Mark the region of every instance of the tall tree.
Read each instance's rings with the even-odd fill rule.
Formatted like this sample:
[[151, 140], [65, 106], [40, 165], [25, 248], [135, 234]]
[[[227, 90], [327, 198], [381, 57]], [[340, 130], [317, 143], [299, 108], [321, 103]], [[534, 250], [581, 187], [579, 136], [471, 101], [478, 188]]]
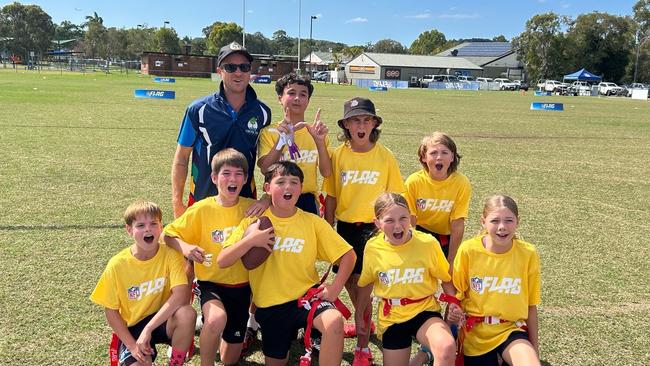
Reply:
[[173, 28], [161, 28], [156, 31], [154, 35], [153, 42], [154, 50], [161, 52], [177, 54], [181, 52], [179, 41], [179, 38], [176, 32]]
[[50, 16], [37, 5], [23, 5], [17, 2], [4, 6], [0, 11], [0, 33], [3, 37], [10, 38], [4, 42], [8, 51], [25, 59], [29, 57], [31, 51], [38, 53], [46, 52], [52, 45], [51, 41], [55, 31], [55, 27]]
[[534, 80], [541, 78], [558, 78], [566, 71], [565, 36], [562, 29], [571, 23], [569, 18], [559, 16], [552, 12], [536, 15], [527, 21], [525, 29], [521, 34], [512, 40], [513, 48], [518, 50], [518, 57], [524, 64], [529, 76]]
[[445, 35], [437, 30], [433, 29], [433, 30], [422, 32], [418, 37], [411, 45], [409, 51], [410, 54], [421, 55], [433, 55], [440, 52], [444, 50], [444, 47], [447, 41]]
[[128, 59], [128, 54], [127, 50], [128, 46], [128, 32], [124, 29], [119, 29], [112, 27], [107, 29], [106, 38], [106, 56], [112, 59], [123, 60]]
[[207, 38], [208, 53], [213, 54], [217, 54], [220, 48], [234, 41], [235, 42], [242, 43], [242, 28], [235, 23], [216, 22], [212, 26], [212, 28]]
[[391, 39], [383, 39], [378, 41], [369, 49], [373, 52], [379, 53], [402, 54], [406, 53], [407, 51], [406, 47], [399, 42]]
[[292, 38], [290, 38], [284, 30], [280, 29], [273, 33], [272, 38], [272, 48], [275, 54], [281, 54], [285, 55], [292, 54], [293, 42]]
[[82, 39], [84, 36], [84, 31], [82, 26], [78, 25], [66, 20], [63, 20], [60, 25], [55, 25], [54, 40]]
[[567, 38], [571, 46], [568, 50], [573, 61], [573, 68], [584, 67], [597, 74], [603, 76], [605, 80], [620, 82], [624, 77], [626, 67], [630, 60], [630, 50], [633, 49], [634, 40], [633, 25], [629, 20], [623, 17], [597, 12], [578, 15], [567, 33]]
[[107, 30], [103, 23], [103, 18], [99, 16], [95, 11], [92, 15], [86, 16], [86, 23], [83, 24], [86, 30], [84, 41], [84, 47], [87, 57], [94, 58], [102, 58], [106, 57], [107, 47]]
[[503, 35], [501, 35], [493, 37], [492, 41], [497, 42], [508, 42], [507, 38]]
[[128, 59], [135, 60], [139, 58], [143, 52], [154, 50], [153, 40], [155, 32], [155, 28], [149, 28], [146, 24], [135, 28], [127, 29], [127, 40], [128, 38], [127, 55]]
[[344, 47], [344, 48], [341, 53], [342, 53], [344, 57], [348, 58], [350, 60], [365, 52], [365, 50], [363, 46], [351, 46], [349, 47]]
[[637, 34], [635, 49], [634, 62], [628, 70], [632, 80], [634, 78], [634, 74], [636, 71], [636, 81], [648, 83], [650, 82], [650, 0], [639, 0], [633, 7], [633, 18], [637, 31], [636, 36]]
[[269, 54], [273, 53], [271, 45], [271, 40], [267, 39], [261, 32], [257, 32], [253, 34], [246, 34], [246, 47], [248, 51], [252, 53], [263, 54]]

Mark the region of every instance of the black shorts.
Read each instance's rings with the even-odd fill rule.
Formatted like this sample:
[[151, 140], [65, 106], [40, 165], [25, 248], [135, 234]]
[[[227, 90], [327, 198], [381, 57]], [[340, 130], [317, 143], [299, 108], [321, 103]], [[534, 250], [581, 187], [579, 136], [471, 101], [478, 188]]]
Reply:
[[[337, 221], [336, 228], [338, 233], [346, 242], [352, 246], [356, 256], [356, 262], [352, 274], [361, 274], [362, 267], [363, 263], [364, 251], [366, 243], [375, 233], [377, 229], [374, 223], [349, 223], [342, 221]], [[333, 270], [336, 274], [338, 270], [338, 266], [333, 266]]]
[[[499, 366], [499, 357], [497, 356], [502, 356], [504, 351], [512, 342], [516, 340], [523, 339], [529, 341], [529, 338], [527, 332], [521, 331], [513, 331], [506, 340], [494, 349], [482, 355], [476, 356], [464, 356], [465, 366]], [[504, 359], [504, 364], [508, 364], [505, 361]]]
[[316, 200], [316, 196], [312, 193], [302, 193], [299, 198], [295, 206], [303, 210], [303, 211], [312, 213], [320, 216], [319, 208]]
[[[157, 354], [155, 346], [157, 344], [171, 344], [171, 340], [167, 334], [166, 329], [167, 322], [165, 321], [152, 331], [150, 345], [154, 352], [152, 356], [152, 361], [155, 361]], [[128, 366], [138, 361], [131, 355], [131, 354], [127, 347], [120, 340], [118, 344], [118, 365], [123, 366]], [[139, 322], [128, 328], [131, 335], [137, 340], [144, 328], [151, 320], [155, 315], [155, 313], [144, 318]]]
[[[298, 307], [297, 299], [285, 303], [264, 308], [257, 307], [255, 317], [260, 326], [262, 337], [262, 349], [265, 356], [278, 359], [284, 359], [287, 355], [291, 346], [291, 342], [297, 339], [298, 330], [306, 326], [309, 310]], [[314, 318], [326, 310], [332, 309], [336, 309], [334, 304], [324, 300], [315, 311]]]
[[200, 292], [200, 296], [201, 308], [207, 302], [213, 300], [217, 300], [221, 302], [225, 309], [227, 317], [226, 324], [222, 335], [222, 339], [231, 344], [242, 343], [244, 338], [249, 315], [248, 313], [250, 302], [251, 290], [248, 284], [238, 287], [233, 287], [221, 285], [208, 281], [197, 281]]
[[416, 230], [429, 234], [435, 237], [438, 241], [445, 257], [446, 259], [449, 253], [449, 249], [450, 235], [446, 235], [440, 234], [430, 231], [419, 225], [417, 225]]
[[384, 349], [397, 350], [411, 347], [412, 339], [416, 337], [418, 331], [426, 321], [432, 318], [443, 318], [439, 312], [425, 311], [405, 322], [394, 324], [388, 327], [382, 336], [382, 346]]

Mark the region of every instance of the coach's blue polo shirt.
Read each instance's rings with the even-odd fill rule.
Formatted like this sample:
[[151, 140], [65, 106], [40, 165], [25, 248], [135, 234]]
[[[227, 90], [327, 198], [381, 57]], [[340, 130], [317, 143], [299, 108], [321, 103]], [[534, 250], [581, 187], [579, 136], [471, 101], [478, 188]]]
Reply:
[[210, 179], [211, 167], [211, 160], [216, 153], [225, 148], [231, 147], [243, 153], [248, 162], [248, 179], [239, 195], [246, 197], [255, 198], [254, 169], [256, 165], [257, 143], [261, 129], [269, 125], [271, 120], [271, 111], [268, 106], [258, 100], [254, 89], [249, 85], [246, 92], [246, 100], [239, 112], [235, 112], [226, 99], [222, 82], [219, 92], [196, 100], [188, 107], [181, 125], [177, 141], [182, 146], [193, 147], [192, 158], [190, 194], [189, 199], [190, 204], [209, 196], [217, 194], [217, 188]]

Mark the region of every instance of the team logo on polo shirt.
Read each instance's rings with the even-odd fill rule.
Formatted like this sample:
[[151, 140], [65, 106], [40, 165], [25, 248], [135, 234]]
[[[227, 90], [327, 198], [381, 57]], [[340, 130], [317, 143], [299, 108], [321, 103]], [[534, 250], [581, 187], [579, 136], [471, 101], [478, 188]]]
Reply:
[[222, 243], [224, 240], [224, 234], [222, 230], [217, 229], [213, 231], [212, 231], [211, 235], [213, 242], [218, 243]]
[[483, 279], [479, 277], [472, 277], [471, 280], [471, 286], [472, 290], [477, 291], [475, 292], [481, 293], [483, 288]]
[[253, 117], [248, 121], [247, 126], [248, 130], [246, 132], [250, 134], [254, 134], [257, 133], [258, 125], [257, 121], [257, 117]]
[[128, 292], [128, 297], [130, 300], [134, 300], [139, 298], [140, 296], [140, 290], [138, 286], [133, 286], [129, 288], [128, 287], [127, 294]]
[[389, 286], [390, 284], [390, 280], [386, 272], [379, 272], [378, 274], [378, 278], [380, 283], [385, 286]]
[[426, 206], [426, 200], [424, 199], [417, 199], [416, 202], [417, 208], [420, 210], [424, 210]]

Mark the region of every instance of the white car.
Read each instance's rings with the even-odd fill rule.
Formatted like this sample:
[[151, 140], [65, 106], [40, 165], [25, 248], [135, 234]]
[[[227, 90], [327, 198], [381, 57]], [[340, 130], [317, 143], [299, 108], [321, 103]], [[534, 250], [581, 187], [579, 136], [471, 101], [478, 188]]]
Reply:
[[471, 82], [476, 81], [474, 76], [464, 76], [460, 75], [462, 76], [458, 76], [458, 81], [461, 82]]
[[498, 86], [500, 90], [516, 90], [518, 89], [518, 85], [506, 78], [497, 78], [493, 80]]
[[542, 90], [544, 91], [551, 92], [555, 92], [559, 90], [565, 89], [566, 87], [564, 84], [558, 81], [554, 80], [547, 80], [543, 83], [543, 87]]
[[476, 79], [477, 82], [482, 83], [490, 83], [494, 80], [490, 78], [489, 78], [480, 77]]
[[608, 96], [621, 94], [623, 92], [623, 88], [619, 87], [617, 84], [610, 82], [602, 82], [598, 84], [599, 94]]
[[576, 96], [583, 95], [590, 95], [591, 91], [591, 87], [589, 83], [585, 81], [574, 81], [569, 88], [568, 94]]

